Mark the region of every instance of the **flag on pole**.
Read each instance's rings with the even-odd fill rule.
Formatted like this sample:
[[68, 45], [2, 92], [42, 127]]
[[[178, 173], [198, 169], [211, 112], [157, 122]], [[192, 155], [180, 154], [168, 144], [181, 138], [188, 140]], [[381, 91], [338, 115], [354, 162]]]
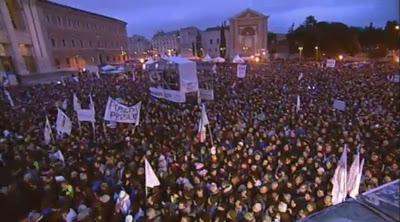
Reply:
[[364, 163], [364, 159], [362, 159], [361, 163], [360, 163], [357, 175], [355, 179], [354, 185], [353, 183], [351, 189], [347, 189], [349, 190], [349, 196], [353, 198], [355, 198], [359, 193], [359, 189], [362, 175], [362, 171]]
[[96, 76], [99, 80], [100, 79], [100, 75], [98, 71], [96, 72]]
[[356, 181], [357, 178], [359, 173], [360, 161], [359, 153], [357, 153], [353, 160], [353, 161], [350, 167], [348, 176], [347, 181], [347, 191], [349, 192], [354, 188]]
[[344, 201], [347, 195], [347, 186], [346, 188], [347, 182], [347, 146], [345, 145], [343, 152], [339, 161], [333, 177], [332, 180], [333, 187], [332, 192], [332, 201], [333, 205], [335, 205]]
[[65, 98], [62, 104], [61, 103], [61, 108], [64, 110], [66, 110], [68, 106], [67, 98], [66, 100]]
[[47, 117], [48, 116], [46, 116], [44, 131], [44, 138], [45, 144], [49, 144], [51, 142], [52, 138], [52, 131], [50, 123]]
[[58, 134], [61, 135], [64, 133], [68, 134], [69, 136], [71, 133], [72, 127], [72, 123], [69, 117], [60, 109], [58, 109], [58, 111], [56, 123], [56, 129]]
[[138, 114], [137, 115], [135, 126], [138, 126], [140, 122], [140, 118], [141, 104], [141, 100], [137, 105]]
[[145, 186], [148, 187], [152, 188], [160, 185], [160, 183], [150, 164], [146, 158], [145, 159]]
[[77, 97], [75, 93], [73, 95], [73, 107], [74, 111], [79, 112], [77, 111], [81, 109], [81, 105], [78, 98]]
[[301, 104], [300, 97], [298, 94], [297, 99], [296, 108], [296, 112], [299, 112], [301, 109]]
[[203, 144], [206, 139], [206, 130], [205, 126], [209, 124], [209, 122], [205, 108], [205, 106], [206, 105], [202, 104], [201, 117], [199, 120], [198, 128], [198, 132], [197, 136], [198, 140]]
[[8, 100], [11, 107], [14, 107], [15, 105], [10, 93], [9, 92], [8, 90], [4, 89], [5, 96], [6, 96]]
[[50, 159], [54, 161], [57, 160], [58, 160], [64, 163], [65, 159], [64, 158], [63, 152], [62, 154], [61, 150], [56, 151], [58, 152], [52, 153], [49, 155]]
[[298, 81], [300, 81], [303, 77], [303, 73], [300, 73], [299, 77], [298, 75]]

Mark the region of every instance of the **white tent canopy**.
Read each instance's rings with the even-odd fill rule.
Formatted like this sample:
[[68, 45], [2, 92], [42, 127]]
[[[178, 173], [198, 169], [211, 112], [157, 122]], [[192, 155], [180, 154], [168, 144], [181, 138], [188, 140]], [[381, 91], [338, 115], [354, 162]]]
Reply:
[[144, 63], [147, 65], [154, 63], [155, 62], [151, 57]]
[[213, 59], [213, 62], [217, 63], [221, 63], [225, 62], [225, 59], [221, 57], [217, 57]]
[[107, 71], [116, 69], [116, 67], [111, 65], [106, 65], [101, 68], [103, 71]]
[[245, 63], [244, 59], [242, 59], [237, 53], [236, 55], [233, 59], [233, 63]]
[[208, 53], [202, 60], [204, 62], [211, 62], [212, 60], [212, 59], [209, 55]]

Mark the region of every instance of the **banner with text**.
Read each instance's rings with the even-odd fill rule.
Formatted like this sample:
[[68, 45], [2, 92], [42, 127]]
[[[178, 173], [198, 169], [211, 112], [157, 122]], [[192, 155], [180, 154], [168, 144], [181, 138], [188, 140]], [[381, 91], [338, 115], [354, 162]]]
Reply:
[[151, 87], [149, 88], [150, 92], [150, 96], [151, 94], [152, 96], [160, 99], [164, 99], [177, 103], [184, 103], [186, 102], [186, 98], [185, 93], [179, 91], [173, 90], [164, 89], [160, 88]]
[[139, 123], [141, 102], [137, 103], [137, 104], [132, 106], [128, 106], [124, 105], [109, 97], [108, 100], [104, 116], [104, 119], [111, 122], [126, 123], [135, 123], [137, 126]]
[[344, 101], [335, 99], [334, 102], [333, 106], [335, 107], [333, 108], [341, 111], [345, 111], [346, 107], [346, 103]]
[[326, 62], [326, 67], [334, 68], [336, 64], [336, 60], [334, 59], [327, 59]]

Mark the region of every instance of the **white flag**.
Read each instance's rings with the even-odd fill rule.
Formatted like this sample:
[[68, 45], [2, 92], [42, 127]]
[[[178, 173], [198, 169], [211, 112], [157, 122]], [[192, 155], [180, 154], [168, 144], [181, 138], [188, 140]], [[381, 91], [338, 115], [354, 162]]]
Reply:
[[204, 143], [204, 142], [206, 139], [206, 130], [205, 126], [209, 124], [209, 122], [205, 108], [205, 106], [203, 103], [201, 113], [201, 118], [199, 119], [198, 128], [198, 132], [197, 137], [199, 141], [199, 142]]
[[61, 108], [64, 110], [66, 110], [68, 106], [67, 99], [64, 99], [63, 104], [62, 102]]
[[50, 143], [52, 139], [51, 138], [52, 131], [50, 123], [47, 117], [46, 115], [46, 117], [44, 131], [44, 138], [45, 144], [49, 144]]
[[56, 129], [58, 134], [61, 135], [64, 133], [68, 134], [69, 136], [71, 133], [72, 127], [72, 123], [69, 117], [60, 109], [58, 109], [57, 119], [56, 124]]
[[54, 162], [54, 160], [58, 160], [63, 162], [65, 161], [63, 153], [62, 154], [61, 150], [58, 150], [58, 151], [49, 155], [50, 156], [50, 160], [51, 158]]
[[75, 93], [73, 95], [73, 107], [74, 111], [79, 112], [77, 111], [81, 109], [81, 105], [78, 98], [77, 97]]
[[5, 96], [6, 96], [8, 100], [11, 107], [14, 107], [15, 105], [10, 93], [9, 92], [9, 91], [4, 89]]
[[145, 186], [148, 187], [152, 188], [160, 185], [160, 183], [150, 164], [147, 160], [146, 158], [145, 161]]
[[360, 163], [358, 171], [359, 170], [354, 183], [351, 190], [350, 188], [349, 191], [349, 196], [353, 198], [355, 198], [357, 195], [358, 197], [360, 184], [361, 181], [362, 171], [364, 163], [364, 158]]
[[100, 79], [100, 75], [98, 71], [96, 72], [96, 76], [99, 80]]
[[72, 77], [74, 81], [79, 82], [79, 77], [75, 76], [73, 77]]
[[353, 188], [355, 185], [357, 177], [358, 177], [360, 164], [360, 159], [358, 151], [356, 155], [354, 158], [349, 170], [349, 172], [347, 180], [347, 191], [350, 192]]
[[300, 81], [303, 77], [303, 73], [300, 73], [299, 77], [298, 75], [298, 81]]
[[339, 161], [333, 177], [332, 180], [333, 187], [332, 192], [332, 201], [333, 205], [335, 205], [344, 201], [347, 195], [347, 186], [346, 188], [347, 182], [347, 146], [345, 145], [343, 152]]
[[296, 108], [296, 112], [299, 112], [301, 109], [301, 104], [300, 97], [298, 94], [297, 99]]
[[212, 72], [215, 74], [217, 74], [217, 67], [215, 63], [212, 67]]

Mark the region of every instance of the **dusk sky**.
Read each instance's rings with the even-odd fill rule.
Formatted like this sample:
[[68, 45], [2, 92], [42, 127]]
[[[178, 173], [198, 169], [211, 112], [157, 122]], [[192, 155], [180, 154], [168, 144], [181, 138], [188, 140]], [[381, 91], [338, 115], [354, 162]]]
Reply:
[[293, 22], [297, 26], [309, 15], [314, 15], [318, 21], [337, 21], [354, 26], [367, 26], [371, 21], [376, 26], [384, 26], [387, 20], [399, 20], [399, 0], [52, 0], [55, 2], [109, 16], [123, 20], [127, 22], [128, 35], [139, 34], [150, 38], [155, 32], [160, 30], [169, 31], [189, 26], [195, 26], [201, 29], [221, 24], [221, 22], [247, 8], [251, 8], [270, 16], [269, 23], [269, 30], [273, 32], [286, 33]]

